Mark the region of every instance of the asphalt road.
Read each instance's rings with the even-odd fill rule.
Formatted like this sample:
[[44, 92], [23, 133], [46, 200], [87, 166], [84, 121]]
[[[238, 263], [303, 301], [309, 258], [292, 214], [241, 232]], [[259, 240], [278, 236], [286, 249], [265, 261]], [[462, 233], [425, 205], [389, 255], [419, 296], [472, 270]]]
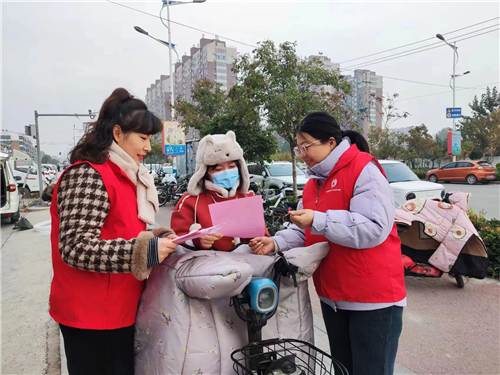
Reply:
[[443, 185], [445, 188], [446, 192], [458, 191], [469, 192], [472, 194], [469, 206], [471, 208], [476, 212], [483, 210], [486, 212], [485, 216], [488, 220], [493, 218], [500, 219], [500, 184], [492, 184], [484, 185], [480, 184], [476, 185], [469, 185], [465, 183], [458, 183], [448, 184], [444, 183]]

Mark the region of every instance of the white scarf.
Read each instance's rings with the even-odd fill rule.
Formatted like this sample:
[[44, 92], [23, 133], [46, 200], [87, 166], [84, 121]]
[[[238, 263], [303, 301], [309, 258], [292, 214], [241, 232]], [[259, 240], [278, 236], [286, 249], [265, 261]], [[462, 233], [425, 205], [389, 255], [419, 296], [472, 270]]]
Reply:
[[154, 182], [154, 178], [150, 175], [148, 170], [142, 165], [137, 165], [133, 158], [124, 151], [118, 144], [113, 141], [108, 151], [109, 157], [110, 160], [121, 168], [123, 172], [127, 175], [137, 188], [138, 218], [143, 221], [151, 225], [155, 223], [155, 214], [159, 211], [158, 194]]

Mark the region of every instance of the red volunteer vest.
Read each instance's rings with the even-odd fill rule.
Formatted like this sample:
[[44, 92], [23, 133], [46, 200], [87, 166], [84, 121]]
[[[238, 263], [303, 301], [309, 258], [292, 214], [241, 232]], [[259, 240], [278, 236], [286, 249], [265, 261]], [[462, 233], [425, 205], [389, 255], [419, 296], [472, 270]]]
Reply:
[[[75, 328], [104, 330], [121, 328], [134, 325], [138, 302], [145, 283], [136, 279], [131, 273], [125, 274], [115, 274], [91, 272], [70, 267], [62, 259], [59, 249], [59, 221], [57, 199], [60, 178], [54, 191], [50, 212], [52, 221], [51, 236], [53, 269], [54, 273], [51, 286], [50, 301], [50, 315], [59, 323]], [[117, 165], [108, 160], [103, 165], [88, 163], [100, 173], [108, 194], [110, 203], [110, 210], [101, 232], [101, 239], [111, 239], [122, 238], [128, 240], [138, 236], [139, 232], [146, 230], [146, 224], [138, 219], [138, 213], [136, 193], [136, 187], [133, 183]], [[79, 161], [73, 165], [84, 163]]]
[[[380, 245], [372, 248], [364, 249], [357, 249], [345, 247], [329, 241], [330, 251], [314, 274], [313, 278], [318, 295], [332, 300], [353, 302], [372, 303], [390, 303], [402, 300], [406, 296], [403, 267], [401, 263], [401, 245], [397, 233], [396, 224], [386, 240]], [[308, 181], [303, 192], [303, 202], [304, 208], [322, 212], [329, 210], [349, 210], [355, 184], [364, 167], [371, 161], [375, 161], [384, 175], [384, 171], [375, 158], [368, 153], [360, 152], [354, 144], [342, 155], [318, 193], [318, 182], [314, 178]], [[324, 235], [312, 235], [310, 227], [306, 232], [306, 247], [315, 243], [328, 241]]]

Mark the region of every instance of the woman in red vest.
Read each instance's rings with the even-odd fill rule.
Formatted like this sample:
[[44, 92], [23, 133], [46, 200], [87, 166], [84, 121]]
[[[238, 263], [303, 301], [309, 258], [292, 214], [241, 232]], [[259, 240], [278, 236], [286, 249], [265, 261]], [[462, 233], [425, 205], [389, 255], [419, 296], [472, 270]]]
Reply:
[[362, 135], [353, 131], [342, 131], [335, 118], [323, 112], [315, 112], [306, 116], [296, 129], [297, 152], [308, 166], [307, 174], [310, 178], [306, 185], [297, 211], [289, 213], [294, 225], [272, 238], [259, 237], [249, 243], [256, 254], [266, 254], [276, 250], [285, 251], [292, 248], [328, 241], [330, 245], [329, 253], [313, 276], [316, 289], [321, 301], [321, 306], [330, 344], [331, 354], [345, 365], [351, 374], [388, 375], [393, 374], [398, 342], [402, 329], [402, 319], [403, 307], [407, 305], [399, 237], [394, 223], [395, 207], [392, 190], [378, 161], [369, 154], [368, 144]]
[[149, 111], [143, 101], [136, 99], [124, 89], [118, 88], [104, 102], [96, 122], [91, 123], [85, 135], [71, 152], [70, 159], [72, 166], [64, 171], [54, 189], [51, 208], [52, 229], [51, 234], [53, 270], [50, 298], [50, 315], [60, 324], [67, 359], [69, 374], [134, 374], [134, 325], [138, 302], [146, 279], [153, 266], [157, 265], [176, 248], [176, 244], [171, 239], [176, 236], [167, 228], [159, 228], [153, 231], [146, 231], [146, 223], [154, 224], [155, 214], [158, 210], [157, 194], [152, 177], [140, 162], [151, 149], [150, 142], [151, 136], [162, 130], [161, 121]]

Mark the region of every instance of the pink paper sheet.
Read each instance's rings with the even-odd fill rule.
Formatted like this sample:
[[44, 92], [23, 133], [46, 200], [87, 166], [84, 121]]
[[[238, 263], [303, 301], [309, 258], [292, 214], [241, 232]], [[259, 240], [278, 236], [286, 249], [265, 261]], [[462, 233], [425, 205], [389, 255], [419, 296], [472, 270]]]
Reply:
[[216, 203], [209, 205], [209, 209], [213, 225], [216, 225], [224, 223], [224, 227], [220, 231], [224, 236], [244, 238], [253, 238], [265, 235], [265, 225], [262, 196], [257, 196], [231, 200], [224, 202]]
[[224, 223], [221, 223], [221, 224], [213, 226], [209, 228], [200, 229], [196, 231], [194, 231], [182, 236], [180, 236], [172, 240], [175, 243], [179, 244], [184, 243], [190, 240], [196, 239], [204, 236], [207, 235], [219, 232], [220, 230], [224, 225]]

